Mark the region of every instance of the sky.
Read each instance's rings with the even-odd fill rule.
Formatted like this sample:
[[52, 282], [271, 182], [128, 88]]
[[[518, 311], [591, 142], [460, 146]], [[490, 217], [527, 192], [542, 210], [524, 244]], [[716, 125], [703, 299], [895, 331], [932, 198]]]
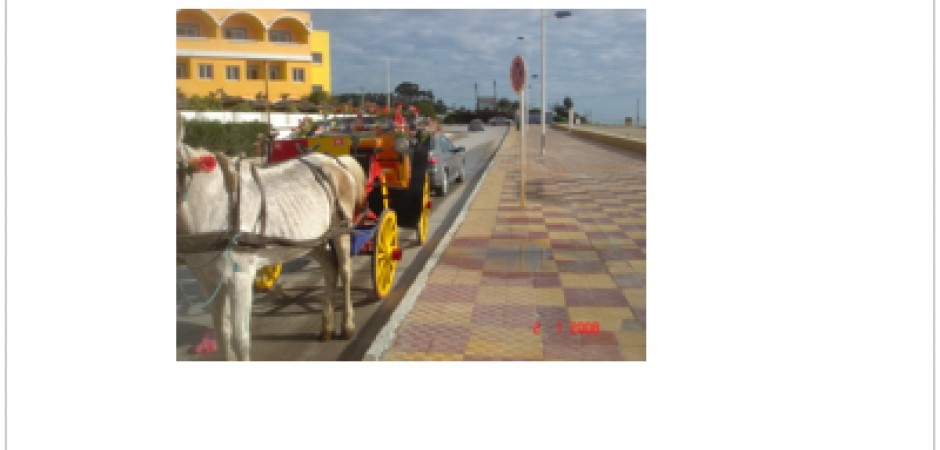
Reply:
[[[541, 30], [539, 9], [519, 10], [310, 10], [313, 28], [330, 31], [333, 93], [386, 92], [386, 57], [390, 58], [391, 89], [404, 81], [416, 82], [422, 90], [430, 90], [449, 106], [474, 108], [474, 83], [478, 83], [480, 96], [492, 96], [495, 79], [497, 96], [518, 100], [510, 86], [508, 66], [517, 53], [526, 59], [529, 74], [541, 74]], [[636, 116], [638, 100], [641, 123], [645, 123], [646, 91], [646, 10], [612, 9], [571, 10], [572, 16], [561, 19], [555, 17], [552, 10], [546, 10], [547, 104], [561, 104], [565, 96], [571, 96], [576, 113], [588, 116], [595, 123], [623, 124], [625, 116]], [[539, 80], [531, 77], [526, 99], [531, 106], [539, 105], [541, 97]]]

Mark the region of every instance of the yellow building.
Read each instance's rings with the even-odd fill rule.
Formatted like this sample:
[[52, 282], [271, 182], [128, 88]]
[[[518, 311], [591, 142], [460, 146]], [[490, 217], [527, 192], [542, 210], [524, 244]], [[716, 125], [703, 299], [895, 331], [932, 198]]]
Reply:
[[177, 11], [177, 49], [176, 54], [177, 90], [187, 96], [197, 95], [222, 94], [254, 100], [264, 98], [267, 91], [268, 100], [299, 99], [310, 95], [312, 91], [331, 91], [329, 31], [313, 30], [309, 13], [289, 10], [182, 9]]

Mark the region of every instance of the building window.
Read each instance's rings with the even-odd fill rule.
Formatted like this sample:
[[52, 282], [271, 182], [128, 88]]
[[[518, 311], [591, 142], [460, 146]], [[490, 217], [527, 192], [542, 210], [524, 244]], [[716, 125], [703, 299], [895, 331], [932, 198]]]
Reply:
[[281, 68], [278, 66], [270, 66], [268, 69], [268, 78], [272, 80], [278, 80], [282, 78], [281, 73]]
[[229, 80], [236, 80], [236, 81], [240, 79], [240, 66], [226, 66], [226, 79]]
[[272, 42], [291, 42], [290, 32], [285, 30], [271, 30], [269, 34], [269, 40]]
[[176, 78], [179, 79], [184, 79], [188, 78], [187, 67], [186, 63], [182, 62], [177, 62], [176, 67]]
[[247, 39], [247, 30], [244, 28], [224, 28], [224, 37], [227, 39]]
[[249, 64], [246, 71], [247, 79], [250, 80], [259, 80], [259, 72], [260, 72], [258, 64]]
[[197, 24], [189, 23], [177, 23], [177, 37], [199, 37], [199, 27]]
[[213, 79], [213, 66], [210, 64], [199, 64], [199, 75], [200, 79], [209, 80]]
[[317, 64], [322, 64], [322, 53], [318, 52], [313, 52], [312, 51], [311, 56], [312, 63]]
[[294, 82], [303, 82], [304, 80], [304, 69], [300, 68], [296, 68], [292, 69], [292, 77]]

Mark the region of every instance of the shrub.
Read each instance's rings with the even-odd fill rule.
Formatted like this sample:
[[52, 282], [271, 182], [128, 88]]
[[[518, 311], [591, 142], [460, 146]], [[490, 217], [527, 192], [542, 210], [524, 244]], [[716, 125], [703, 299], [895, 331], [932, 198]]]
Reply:
[[214, 152], [222, 152], [228, 155], [238, 155], [242, 153], [253, 154], [253, 144], [259, 133], [266, 134], [267, 124], [262, 122], [223, 123], [216, 121], [192, 120], [186, 122], [185, 143], [192, 146], [201, 147]]
[[187, 109], [199, 111], [216, 110], [222, 110], [222, 104], [221, 100], [214, 97], [213, 96], [201, 97], [197, 95], [193, 95], [187, 102]]

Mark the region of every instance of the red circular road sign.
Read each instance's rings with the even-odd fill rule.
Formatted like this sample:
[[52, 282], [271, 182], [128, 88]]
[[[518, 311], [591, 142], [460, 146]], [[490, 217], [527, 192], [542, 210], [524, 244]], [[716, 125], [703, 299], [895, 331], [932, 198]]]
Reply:
[[510, 77], [513, 90], [518, 94], [522, 91], [525, 86], [526, 74], [526, 70], [525, 63], [521, 56], [517, 55], [512, 60], [510, 71]]

